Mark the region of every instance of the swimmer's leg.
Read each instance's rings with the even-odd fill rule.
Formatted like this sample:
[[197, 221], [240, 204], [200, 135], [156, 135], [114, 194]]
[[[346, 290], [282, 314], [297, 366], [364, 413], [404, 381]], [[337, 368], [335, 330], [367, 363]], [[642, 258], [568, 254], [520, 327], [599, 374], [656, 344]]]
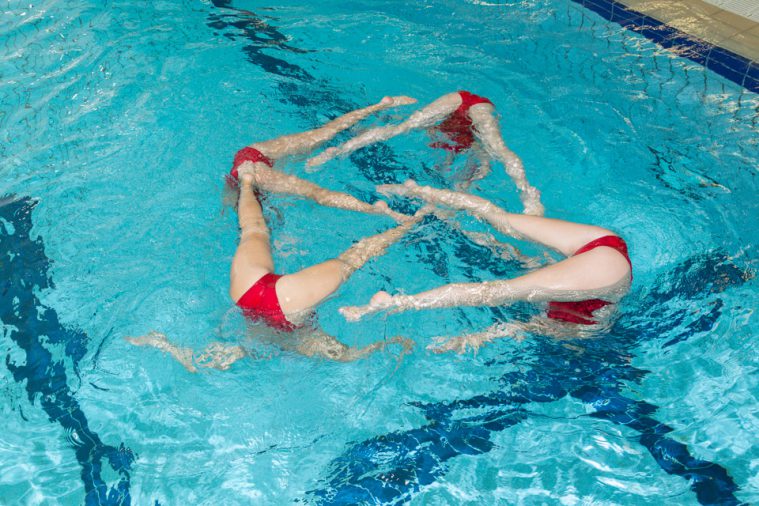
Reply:
[[267, 273], [273, 272], [274, 266], [271, 251], [269, 231], [264, 218], [261, 206], [253, 188], [253, 175], [245, 173], [240, 175], [241, 185], [238, 203], [238, 221], [241, 232], [240, 240], [232, 262], [230, 274], [230, 297], [236, 301], [262, 276]]
[[424, 217], [424, 212], [420, 212], [409, 220], [396, 227], [376, 235], [361, 239], [336, 258], [311, 266], [296, 273], [283, 276], [277, 283], [276, 289], [283, 312], [286, 316], [295, 315], [320, 303], [339, 288], [344, 281], [371, 259], [384, 254], [387, 248], [399, 240]]
[[336, 147], [330, 148], [318, 155], [309, 159], [306, 165], [313, 166], [320, 165], [337, 156], [348, 154], [368, 145], [384, 141], [412, 130], [431, 127], [443, 120], [458, 108], [461, 103], [461, 99], [459, 93], [452, 93], [443, 96], [421, 109], [415, 112], [405, 121], [399, 124], [371, 129]]
[[609, 248], [599, 247], [580, 255], [574, 256], [515, 278], [477, 283], [452, 283], [415, 294], [393, 296], [383, 291], [377, 292], [367, 305], [342, 307], [339, 311], [348, 321], [355, 321], [368, 314], [388, 310], [399, 312], [411, 310], [465, 306], [470, 307], [496, 307], [519, 301], [536, 302], [561, 301], [577, 301], [595, 298], [613, 297], [628, 289], [630, 269], [626, 259], [616, 251]]
[[477, 159], [478, 165], [472, 173], [469, 178], [455, 186], [457, 191], [466, 191], [476, 182], [483, 179], [489, 175], [491, 171], [491, 164], [489, 156], [479, 144], [475, 144], [471, 147], [476, 159]]
[[[345, 193], [329, 190], [306, 180], [293, 175], [283, 173], [259, 164], [254, 173], [255, 183], [258, 188], [269, 192], [295, 195], [311, 199], [321, 205], [329, 207], [373, 214], [387, 215], [397, 221], [406, 221], [409, 217], [391, 210], [383, 200], [370, 204]], [[244, 163], [240, 169], [240, 173], [244, 174]]]
[[296, 350], [305, 356], [323, 358], [340, 362], [349, 362], [364, 358], [370, 354], [377, 351], [383, 350], [392, 344], [398, 344], [403, 348], [398, 357], [399, 360], [413, 349], [414, 344], [411, 340], [397, 336], [387, 340], [376, 342], [361, 348], [349, 347], [332, 336], [322, 332], [318, 332], [318, 334], [310, 337], [299, 344]]
[[308, 131], [296, 134], [282, 136], [271, 140], [250, 145], [259, 150], [267, 156], [275, 159], [290, 155], [310, 152], [321, 144], [333, 138], [339, 133], [349, 128], [374, 113], [393, 107], [416, 103], [415, 99], [405, 96], [397, 96], [393, 97], [387, 96], [376, 104], [349, 112], [327, 123], [321, 127]]
[[434, 344], [428, 345], [427, 349], [435, 353], [442, 353], [450, 351], [454, 351], [461, 354], [470, 349], [476, 354], [480, 347], [496, 339], [509, 337], [521, 342], [525, 337], [524, 330], [520, 325], [513, 323], [497, 323], [480, 332], [462, 335], [450, 338], [439, 337], [434, 339]]
[[493, 114], [493, 107], [489, 104], [476, 104], [469, 109], [469, 116], [472, 121], [475, 134], [482, 144], [486, 151], [503, 164], [507, 173], [520, 191], [520, 198], [524, 206], [524, 213], [540, 216], [544, 215], [544, 208], [540, 201], [540, 192], [528, 182], [521, 159], [507, 147], [503, 139], [499, 125]]
[[582, 246], [602, 236], [615, 234], [604, 228], [544, 217], [510, 213], [481, 197], [471, 194], [417, 185], [412, 179], [401, 185], [381, 185], [377, 187], [378, 191], [387, 194], [394, 194], [420, 198], [431, 204], [442, 205], [459, 210], [466, 211], [476, 217], [486, 221], [501, 233], [520, 239], [524, 239], [535, 242], [556, 250], [566, 256], [570, 256]]

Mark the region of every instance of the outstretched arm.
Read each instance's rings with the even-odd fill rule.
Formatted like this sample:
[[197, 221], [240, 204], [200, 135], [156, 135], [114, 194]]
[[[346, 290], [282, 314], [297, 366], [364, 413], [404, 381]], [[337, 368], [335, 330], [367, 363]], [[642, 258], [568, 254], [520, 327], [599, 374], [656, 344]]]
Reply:
[[461, 103], [460, 95], [454, 93], [441, 97], [422, 109], [415, 112], [405, 121], [399, 124], [371, 129], [359, 135], [336, 147], [329, 148], [323, 152], [307, 161], [307, 166], [318, 166], [337, 156], [348, 154], [368, 145], [384, 141], [412, 130], [430, 127], [443, 120], [454, 111]]

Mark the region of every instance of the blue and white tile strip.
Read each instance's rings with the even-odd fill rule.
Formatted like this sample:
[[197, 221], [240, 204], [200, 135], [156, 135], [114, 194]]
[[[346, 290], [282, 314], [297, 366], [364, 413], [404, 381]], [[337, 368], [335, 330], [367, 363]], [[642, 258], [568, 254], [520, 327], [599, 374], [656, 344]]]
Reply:
[[672, 49], [680, 56], [687, 58], [740, 85], [752, 92], [759, 93], [759, 62], [754, 61], [721, 47], [707, 42], [690, 35], [640, 12], [634, 10], [615, 0], [572, 0], [597, 13], [606, 19], [641, 34], [665, 48]]

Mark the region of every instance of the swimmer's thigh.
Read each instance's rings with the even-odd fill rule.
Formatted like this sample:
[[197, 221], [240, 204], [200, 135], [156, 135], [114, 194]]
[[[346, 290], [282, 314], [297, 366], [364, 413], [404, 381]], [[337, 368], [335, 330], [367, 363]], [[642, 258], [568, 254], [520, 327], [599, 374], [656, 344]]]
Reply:
[[338, 260], [332, 259], [291, 274], [283, 276], [277, 283], [276, 288], [282, 310], [285, 314], [298, 312], [316, 306], [337, 290], [345, 279], [345, 265]]
[[268, 234], [251, 234], [240, 242], [234, 256], [230, 272], [230, 296], [236, 301], [262, 276], [267, 273], [273, 272], [274, 266], [270, 248]]

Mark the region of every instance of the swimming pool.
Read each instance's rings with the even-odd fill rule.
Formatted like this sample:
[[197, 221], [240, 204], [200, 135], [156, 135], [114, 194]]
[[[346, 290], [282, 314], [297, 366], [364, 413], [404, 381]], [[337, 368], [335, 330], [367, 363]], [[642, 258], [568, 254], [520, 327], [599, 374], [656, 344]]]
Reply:
[[[759, 502], [756, 399], [755, 295], [756, 239], [757, 96], [566, 0], [511, 2], [495, 5], [484, 2], [302, 2], [273, 7], [250, 2], [7, 2], [0, 18], [0, 174], [0, 219], [3, 345], [0, 502], [11, 504], [268, 504], [295, 503], [533, 504], [748, 503]], [[254, 140], [300, 130], [387, 94], [407, 93], [424, 102], [461, 87], [491, 97], [500, 112], [506, 141], [523, 158], [529, 178], [542, 192], [547, 215], [597, 224], [623, 232], [631, 246], [636, 278], [613, 330], [597, 340], [558, 342], [538, 335], [520, 343], [502, 340], [469, 355], [435, 355], [424, 350], [432, 337], [485, 326], [496, 319], [525, 318], [533, 308], [454, 309], [378, 317], [349, 325], [335, 311], [346, 302], [363, 302], [379, 288], [416, 291], [446, 282], [514, 276], [520, 267], [470, 242], [442, 222], [432, 220], [355, 276], [317, 312], [324, 329], [353, 345], [399, 334], [414, 338], [418, 348], [399, 363], [390, 352], [351, 364], [325, 363], [266, 349], [244, 339], [242, 319], [227, 300], [227, 272], [236, 241], [235, 214], [221, 205], [223, 176], [236, 149]], [[295, 161], [285, 169], [369, 200], [375, 184], [412, 178], [441, 187], [457, 177], [419, 133], [367, 149], [310, 174]], [[296, 199], [273, 196], [271, 219], [279, 266], [294, 268], [336, 254], [356, 239], [389, 226], [384, 219], [324, 209]], [[263, 356], [221, 373], [191, 374], [158, 351], [132, 347], [121, 338], [159, 329], [184, 346], [200, 347], [211, 338], [255, 347]], [[475, 191], [509, 208], [518, 209], [518, 198], [506, 176], [496, 169]]]

